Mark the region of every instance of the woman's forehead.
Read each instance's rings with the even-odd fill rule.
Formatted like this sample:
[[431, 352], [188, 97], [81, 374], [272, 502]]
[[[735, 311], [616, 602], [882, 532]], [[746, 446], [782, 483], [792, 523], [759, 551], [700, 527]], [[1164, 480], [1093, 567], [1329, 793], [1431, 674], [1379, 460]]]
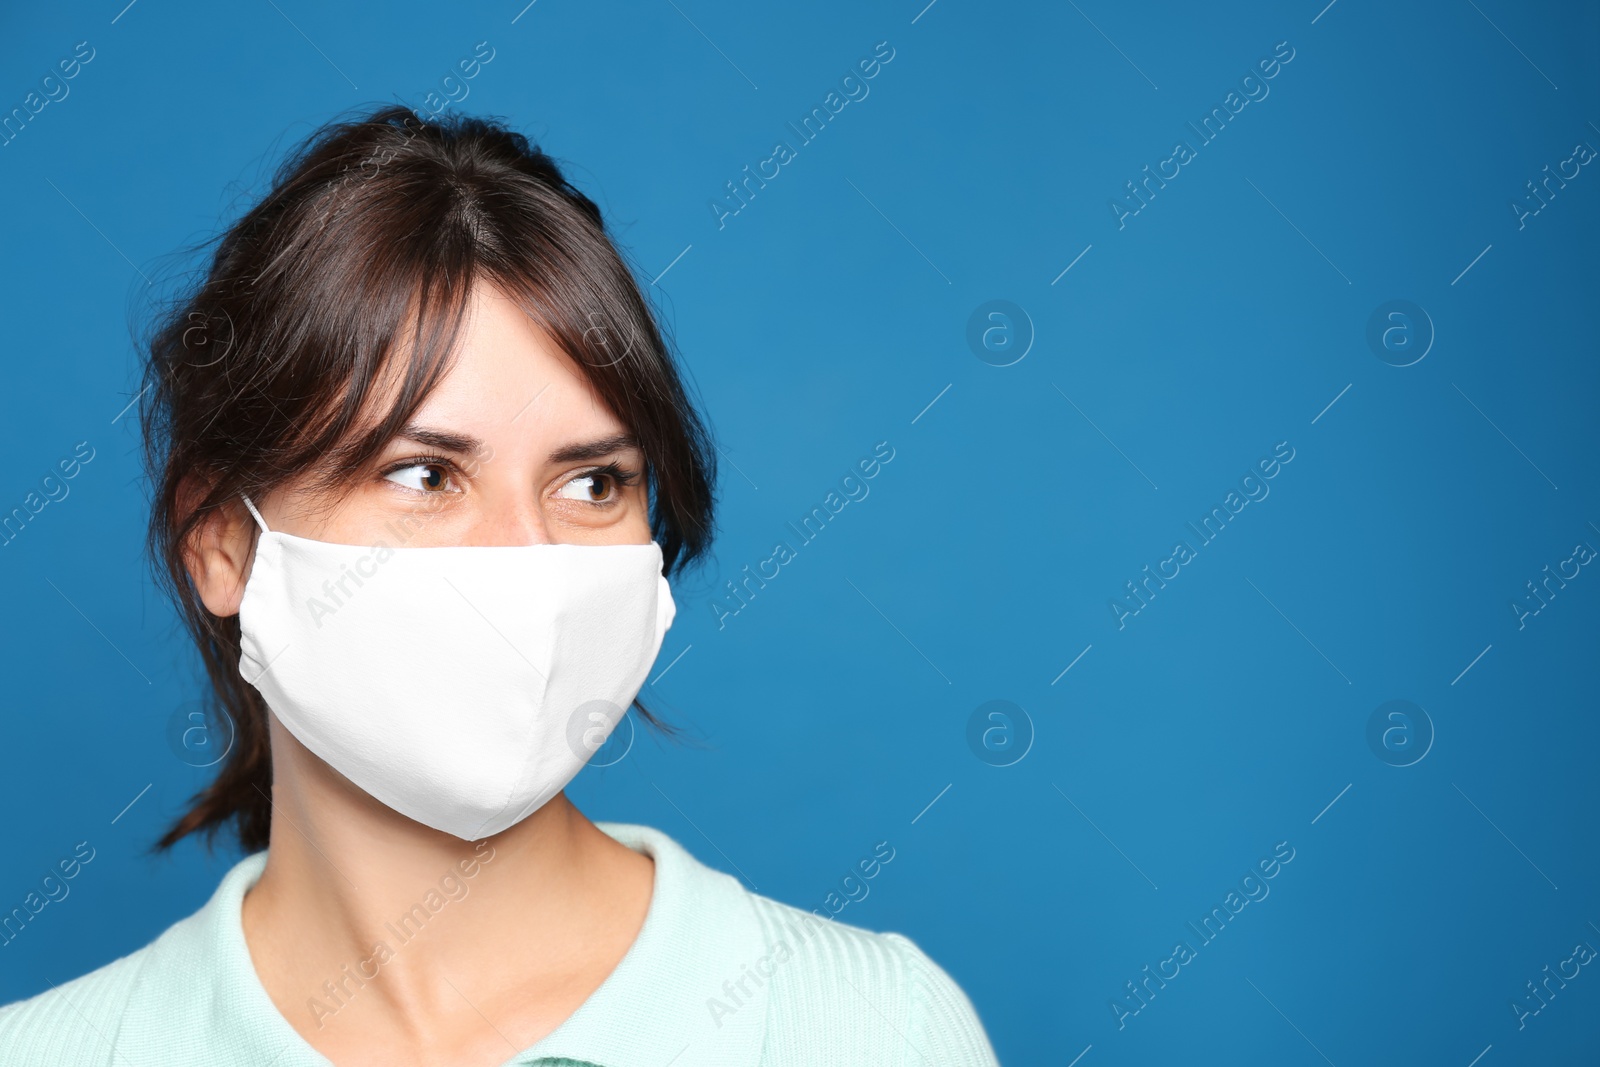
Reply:
[[[414, 412], [409, 425], [470, 434], [489, 444], [522, 440], [543, 444], [556, 437], [626, 432], [626, 427], [610, 410], [583, 369], [517, 301], [493, 286], [476, 286], [456, 336], [447, 370]], [[412, 357], [410, 343], [398, 347], [385, 367], [384, 386], [372, 405], [367, 423], [379, 421], [398, 397]]]

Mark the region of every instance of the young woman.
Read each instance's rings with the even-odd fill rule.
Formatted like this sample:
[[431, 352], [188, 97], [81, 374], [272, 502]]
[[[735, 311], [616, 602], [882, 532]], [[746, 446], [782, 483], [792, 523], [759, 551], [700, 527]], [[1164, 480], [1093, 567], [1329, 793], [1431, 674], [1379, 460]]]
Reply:
[[202, 284], [151, 335], [143, 415], [154, 494], [151, 546], [207, 666], [217, 706], [237, 735], [217, 778], [157, 844], [165, 849], [190, 834], [235, 833], [246, 853], [202, 908], [138, 951], [0, 1012], [0, 1063], [41, 1064], [462, 1065], [578, 1063], [610, 1067], [819, 1064], [993, 1065], [993, 1051], [966, 995], [910, 939], [833, 922], [750, 892], [653, 827], [589, 821], [562, 791], [630, 706], [659, 726], [636, 698], [676, 612], [665, 576], [706, 553], [713, 528], [714, 453], [646, 301], [593, 204], [523, 137], [491, 121], [460, 117], [425, 123], [397, 105], [319, 130], [283, 164], [268, 195], [222, 236]]

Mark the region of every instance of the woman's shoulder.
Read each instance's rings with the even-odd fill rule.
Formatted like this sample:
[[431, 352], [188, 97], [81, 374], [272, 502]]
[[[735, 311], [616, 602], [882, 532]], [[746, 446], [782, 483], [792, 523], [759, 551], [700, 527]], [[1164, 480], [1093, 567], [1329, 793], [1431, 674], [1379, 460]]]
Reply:
[[7, 1067], [56, 1067], [129, 1063], [128, 1050], [171, 1049], [190, 1043], [172, 1032], [204, 1021], [216, 991], [212, 987], [217, 967], [216, 930], [227, 920], [226, 910], [259, 871], [264, 852], [236, 862], [203, 906], [173, 923], [146, 944], [87, 973], [0, 1008], [0, 1063]]
[[76, 978], [0, 1007], [0, 1062], [9, 1067], [48, 1067], [113, 1063], [115, 1037], [140, 972], [157, 950], [161, 938]]
[[669, 1053], [689, 1041], [697, 1047], [696, 1061], [790, 1067], [820, 1063], [870, 1063], [878, 1067], [997, 1067], [997, 1060], [976, 1010], [962, 988], [916, 942], [900, 933], [879, 933], [761, 895], [743, 880], [701, 862], [663, 831], [637, 824], [603, 822], [596, 825], [624, 843], [654, 855], [657, 872], [653, 938], [639, 960], [637, 989], [648, 989], [657, 1004], [670, 1004], [671, 1024], [663, 1023], [656, 1036]]
[[956, 1067], [997, 1067], [996, 1056], [976, 1009], [962, 987], [912, 939], [898, 932], [876, 932], [750, 892], [749, 897], [763, 929], [767, 950], [753, 969], [769, 978], [767, 1057], [775, 1064], [787, 1063], [803, 1052], [806, 1062], [934, 1063]]

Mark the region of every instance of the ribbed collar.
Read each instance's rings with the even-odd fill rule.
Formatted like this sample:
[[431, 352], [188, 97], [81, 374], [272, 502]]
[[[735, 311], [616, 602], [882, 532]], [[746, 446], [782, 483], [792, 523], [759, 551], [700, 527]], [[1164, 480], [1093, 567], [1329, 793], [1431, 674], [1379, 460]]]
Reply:
[[[767, 988], [759, 982], [727, 990], [767, 950], [751, 896], [734, 877], [705, 866], [665, 833], [639, 824], [597, 822], [596, 826], [620, 843], [651, 856], [655, 864], [653, 895], [643, 925], [633, 945], [602, 985], [557, 1029], [535, 1045], [506, 1060], [500, 1067], [528, 1067], [557, 1060], [608, 1067], [747, 1067], [760, 1061], [765, 1034]], [[172, 927], [149, 947], [115, 1043], [131, 1062], [208, 1063], [279, 1067], [331, 1067], [331, 1062], [305, 1042], [276, 1008], [260, 982], [250, 958], [241, 923], [241, 900], [260, 877], [268, 856], [264, 850], [241, 859], [224, 876], [208, 903]], [[725, 1007], [719, 1021], [709, 1009], [713, 997]]]

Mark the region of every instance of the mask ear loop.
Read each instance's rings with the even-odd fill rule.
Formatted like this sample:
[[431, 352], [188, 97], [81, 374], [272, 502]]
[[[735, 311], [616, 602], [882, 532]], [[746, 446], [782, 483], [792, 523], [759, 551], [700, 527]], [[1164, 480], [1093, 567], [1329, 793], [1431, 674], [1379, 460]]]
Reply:
[[267, 533], [271, 532], [257, 509], [250, 500], [248, 495], [241, 493], [241, 498], [252, 516], [260, 527], [263, 533]]

